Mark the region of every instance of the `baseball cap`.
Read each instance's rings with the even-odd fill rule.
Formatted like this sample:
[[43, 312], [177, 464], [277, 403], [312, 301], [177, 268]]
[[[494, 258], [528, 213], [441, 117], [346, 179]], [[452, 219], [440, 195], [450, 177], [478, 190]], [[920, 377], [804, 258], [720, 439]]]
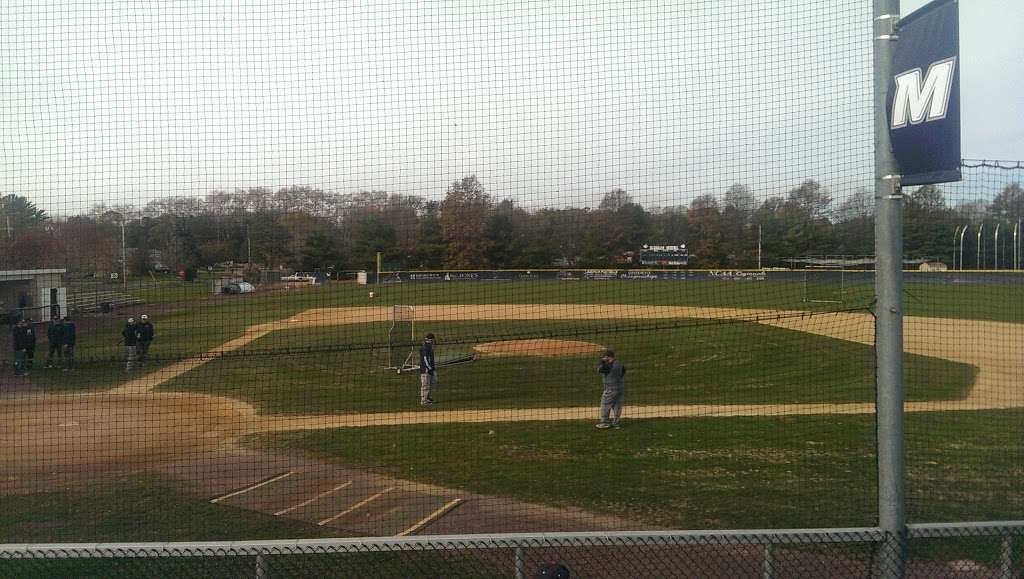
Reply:
[[614, 350], [610, 349], [606, 349], [604, 352], [603, 356], [608, 357], [613, 357], [616, 355], [615, 354]]
[[430, 341], [434, 341], [435, 339], [435, 335], [432, 333], [428, 333], [425, 335], [425, 339]]

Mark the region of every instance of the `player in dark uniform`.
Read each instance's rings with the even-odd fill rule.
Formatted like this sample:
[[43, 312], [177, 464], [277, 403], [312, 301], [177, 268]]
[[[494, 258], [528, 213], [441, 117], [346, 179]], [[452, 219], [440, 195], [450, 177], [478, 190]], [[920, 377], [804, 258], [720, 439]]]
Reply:
[[622, 363], [616, 359], [614, 351], [609, 349], [605, 351], [597, 371], [602, 375], [603, 390], [600, 407], [600, 420], [596, 427], [602, 429], [614, 428], [618, 429], [623, 406], [624, 388], [624, 378], [626, 370]]
[[65, 327], [62, 319], [58, 316], [54, 316], [47, 329], [48, 349], [48, 354], [46, 362], [46, 368], [54, 368], [54, 358], [56, 355], [58, 368], [63, 360], [64, 350]]
[[419, 351], [420, 379], [421, 385], [421, 405], [426, 406], [433, 405], [435, 402], [432, 397], [432, 393], [437, 385], [437, 378], [436, 363], [433, 348], [435, 341], [435, 337], [433, 333], [426, 333], [424, 341]]
[[64, 371], [74, 370], [74, 353], [77, 339], [76, 330], [76, 326], [69, 316], [63, 318], [64, 334], [63, 345], [65, 366]]
[[138, 328], [134, 318], [130, 317], [121, 334], [126, 353], [126, 371], [132, 371], [136, 365], [137, 356]]
[[148, 357], [148, 353], [150, 345], [154, 338], [154, 329], [152, 324], [149, 320], [148, 315], [144, 314], [140, 318], [141, 322], [137, 324], [137, 354], [138, 364], [140, 368], [144, 367]]

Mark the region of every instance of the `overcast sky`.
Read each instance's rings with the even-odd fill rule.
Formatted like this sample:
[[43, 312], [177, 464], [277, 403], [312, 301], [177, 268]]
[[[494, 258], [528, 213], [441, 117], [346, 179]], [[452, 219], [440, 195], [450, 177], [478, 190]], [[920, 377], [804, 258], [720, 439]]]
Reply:
[[[96, 202], [137, 204], [168, 195], [202, 196], [214, 189], [261, 186], [308, 185], [340, 193], [376, 189], [440, 199], [450, 181], [475, 173], [492, 195], [533, 207], [594, 206], [605, 191], [621, 186], [648, 207], [686, 204], [701, 193], [720, 193], [734, 181], [748, 184], [760, 200], [815, 177], [840, 199], [871, 180], [871, 2], [783, 0], [756, 8], [747, 0], [695, 2], [374, 1], [3, 0], [0, 11], [0, 192], [25, 195], [55, 215], [79, 212]], [[1018, 0], [971, 0], [961, 5], [963, 155], [968, 158], [1017, 159], [1024, 157], [1024, 64], [1017, 39], [1024, 26], [1024, 8]], [[924, 3], [904, 0], [904, 14]]]

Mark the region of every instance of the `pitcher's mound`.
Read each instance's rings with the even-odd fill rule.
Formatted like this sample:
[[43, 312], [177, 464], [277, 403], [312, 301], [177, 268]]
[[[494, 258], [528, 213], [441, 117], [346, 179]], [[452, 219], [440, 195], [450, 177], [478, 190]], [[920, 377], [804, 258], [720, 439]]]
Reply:
[[553, 357], [572, 356], [584, 354], [592, 354], [603, 350], [602, 346], [589, 342], [547, 339], [530, 339], [526, 340], [519, 340], [491, 342], [477, 345], [473, 349], [483, 357], [535, 356], [544, 357]]

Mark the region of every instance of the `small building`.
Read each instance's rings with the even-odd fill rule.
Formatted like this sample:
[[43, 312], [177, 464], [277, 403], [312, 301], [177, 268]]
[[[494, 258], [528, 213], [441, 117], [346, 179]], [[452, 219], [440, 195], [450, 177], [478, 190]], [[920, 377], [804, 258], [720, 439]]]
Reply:
[[37, 269], [35, 270], [0, 270], [0, 314], [8, 315], [14, 314], [18, 317], [41, 321], [47, 320], [55, 316], [67, 316], [67, 290], [62, 281], [67, 269]]

